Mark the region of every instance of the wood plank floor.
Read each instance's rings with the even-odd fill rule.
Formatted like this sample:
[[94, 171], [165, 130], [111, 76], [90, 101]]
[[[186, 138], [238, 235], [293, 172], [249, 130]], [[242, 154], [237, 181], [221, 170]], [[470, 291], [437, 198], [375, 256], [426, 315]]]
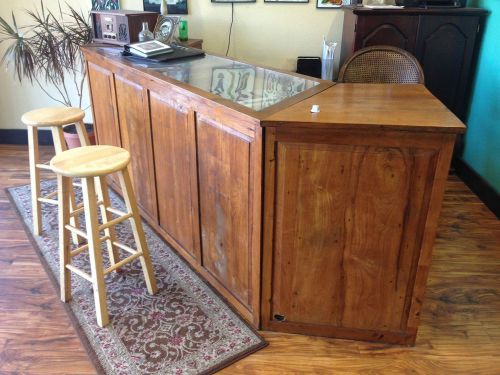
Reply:
[[[223, 370], [222, 374], [400, 374], [500, 374], [500, 222], [458, 178], [451, 176], [448, 183], [438, 234], [419, 333], [415, 347], [411, 348], [359, 342], [270, 333], [262, 333], [270, 343], [268, 347]], [[25, 147], [0, 145], [0, 374], [93, 374], [94, 370], [58, 299], [57, 295], [38, 260], [16, 214], [12, 208], [4, 191], [6, 187], [29, 183], [27, 151]], [[46, 148], [41, 154], [50, 155]]]

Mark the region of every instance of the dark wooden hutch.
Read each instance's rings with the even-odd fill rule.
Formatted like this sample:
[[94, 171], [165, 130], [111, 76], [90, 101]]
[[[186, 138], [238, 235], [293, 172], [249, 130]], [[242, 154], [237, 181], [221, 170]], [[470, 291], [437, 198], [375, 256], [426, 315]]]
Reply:
[[341, 65], [355, 50], [374, 45], [390, 45], [404, 49], [416, 56], [424, 70], [426, 87], [464, 122], [466, 117], [469, 103], [471, 86], [485, 19], [487, 11], [483, 9], [467, 8], [437, 8], [371, 9], [360, 7], [345, 7], [344, 12], [344, 20], [341, 55]]

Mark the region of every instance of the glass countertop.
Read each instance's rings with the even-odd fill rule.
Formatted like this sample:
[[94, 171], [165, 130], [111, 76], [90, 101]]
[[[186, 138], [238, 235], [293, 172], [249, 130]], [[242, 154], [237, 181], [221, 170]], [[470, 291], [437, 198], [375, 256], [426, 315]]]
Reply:
[[188, 84], [192, 86], [242, 105], [256, 111], [260, 111], [318, 85], [317, 81], [243, 63], [226, 58], [206, 54], [204, 57], [197, 57], [158, 63], [147, 61], [141, 58], [133, 57], [122, 57], [119, 49], [106, 47], [98, 47], [107, 53], [126, 59], [135, 66], [150, 69], [168, 77]]

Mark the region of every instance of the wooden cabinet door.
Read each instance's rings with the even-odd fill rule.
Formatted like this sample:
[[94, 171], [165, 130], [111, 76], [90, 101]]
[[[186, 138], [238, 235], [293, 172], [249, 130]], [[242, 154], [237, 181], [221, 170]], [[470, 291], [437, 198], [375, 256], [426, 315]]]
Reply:
[[479, 17], [471, 16], [464, 17], [450, 16], [422, 16], [416, 50], [416, 56], [419, 60], [424, 70], [426, 86], [437, 97], [453, 112], [464, 121], [467, 108], [467, 91], [470, 78], [474, 49], [479, 22]]
[[139, 205], [152, 221], [157, 222], [158, 217], [156, 195], [152, 143], [147, 90], [138, 84], [119, 76], [115, 75], [115, 81], [122, 146], [129, 151], [131, 155], [130, 170], [135, 195]]
[[[89, 87], [92, 100], [92, 104], [94, 127], [96, 135], [96, 143], [102, 145], [111, 145], [121, 147], [121, 141], [120, 130], [117, 115], [115, 90], [113, 73], [89, 61], [87, 65], [89, 80]], [[117, 174], [113, 174], [108, 177], [115, 188], [119, 186], [119, 180]]]
[[258, 321], [260, 273], [260, 218], [253, 207], [260, 206], [260, 159], [255, 140], [253, 136], [241, 133], [212, 120], [198, 116], [197, 127], [197, 141], [200, 211], [202, 259], [203, 266], [230, 294], [234, 298], [233, 304], [243, 306], [251, 313], [250, 320]]
[[364, 16], [360, 15], [357, 19], [356, 31], [355, 50], [376, 45], [388, 45], [398, 47], [405, 50], [414, 53], [418, 21], [418, 16], [396, 15]]
[[[159, 224], [183, 249], [200, 262], [200, 249], [196, 163], [195, 118], [194, 113], [183, 105], [164, 98], [164, 96], [150, 91], [150, 102], [156, 178], [159, 212]], [[189, 99], [185, 99], [186, 104]]]
[[264, 328], [298, 333], [305, 332], [342, 337], [383, 340], [402, 343], [411, 342], [416, 330], [407, 326], [417, 268], [438, 160], [441, 138], [425, 135], [427, 142], [412, 143], [396, 133], [384, 135], [359, 134], [357, 139], [346, 131], [320, 135], [311, 130], [307, 135], [285, 130], [266, 137], [266, 179], [265, 228], [271, 230], [265, 236], [263, 311]]
[[88, 70], [90, 91], [92, 98], [92, 102], [94, 126], [97, 136], [97, 143], [103, 145], [111, 145], [121, 147], [120, 134], [119, 125], [116, 116], [114, 83], [113, 74], [109, 71], [90, 62], [87, 64]]

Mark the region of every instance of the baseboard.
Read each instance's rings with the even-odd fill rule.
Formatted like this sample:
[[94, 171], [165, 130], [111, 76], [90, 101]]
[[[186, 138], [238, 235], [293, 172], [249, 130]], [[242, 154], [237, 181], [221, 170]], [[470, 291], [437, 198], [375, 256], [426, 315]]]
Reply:
[[500, 194], [485, 180], [464, 161], [460, 158], [455, 158], [453, 164], [454, 164], [455, 172], [458, 176], [479, 198], [496, 216], [498, 218], [500, 218]]
[[[23, 129], [0, 129], [0, 144], [28, 145], [27, 130]], [[52, 135], [50, 130], [39, 129], [38, 132], [38, 137], [39, 145], [53, 145]]]

